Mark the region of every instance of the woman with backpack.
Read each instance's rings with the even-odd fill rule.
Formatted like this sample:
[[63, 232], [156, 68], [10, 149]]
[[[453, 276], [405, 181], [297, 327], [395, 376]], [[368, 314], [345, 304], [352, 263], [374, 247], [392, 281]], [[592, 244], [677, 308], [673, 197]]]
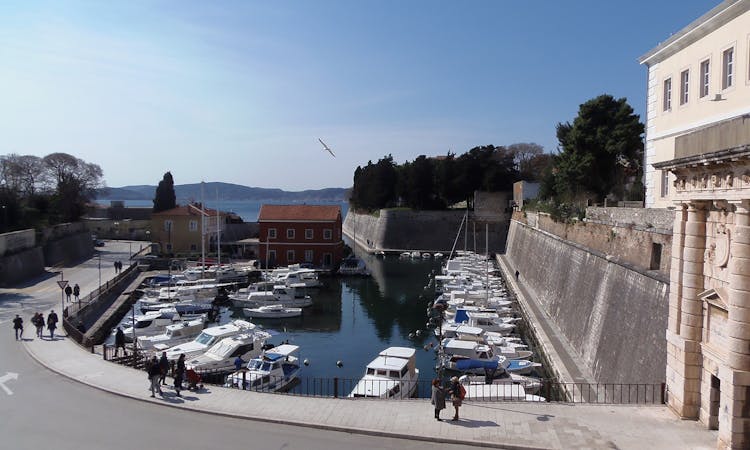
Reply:
[[450, 395], [451, 393], [452, 403], [455, 410], [455, 414], [452, 421], [459, 421], [459, 409], [462, 404], [462, 401], [465, 395], [465, 389], [460, 383], [458, 377], [455, 376], [451, 378], [451, 384], [449, 390]]

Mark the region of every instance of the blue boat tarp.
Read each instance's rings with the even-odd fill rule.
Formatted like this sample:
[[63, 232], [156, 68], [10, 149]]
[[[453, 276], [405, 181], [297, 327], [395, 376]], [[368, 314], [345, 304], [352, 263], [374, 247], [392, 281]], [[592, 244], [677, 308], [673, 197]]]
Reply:
[[498, 362], [490, 360], [463, 359], [455, 362], [456, 369], [462, 371], [474, 369], [498, 369]]
[[456, 314], [454, 320], [454, 322], [458, 324], [461, 323], [468, 322], [469, 318], [465, 309], [457, 309]]

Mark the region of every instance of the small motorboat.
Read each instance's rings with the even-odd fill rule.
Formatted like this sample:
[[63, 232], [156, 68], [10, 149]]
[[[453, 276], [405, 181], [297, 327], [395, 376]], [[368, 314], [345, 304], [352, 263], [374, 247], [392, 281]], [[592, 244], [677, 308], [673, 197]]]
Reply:
[[411, 258], [411, 253], [409, 252], [402, 252], [399, 257], [402, 259], [407, 259]]
[[366, 366], [365, 375], [359, 381], [349, 395], [350, 398], [364, 397], [388, 399], [393, 398], [410, 398], [416, 394], [419, 371], [416, 367], [415, 349], [403, 347], [389, 347], [379, 353], [377, 357]]
[[245, 369], [235, 372], [227, 377], [226, 386], [238, 388], [245, 390], [266, 391], [279, 391], [284, 389], [296, 379], [301, 369], [299, 354], [299, 346], [284, 344], [268, 350], [260, 356], [249, 361]]
[[421, 253], [423, 254], [421, 255], [423, 259], [431, 259], [432, 257], [432, 255], [430, 253], [426, 252], [425, 253]]
[[433, 255], [433, 257], [436, 259], [442, 259], [444, 256], [444, 254], [440, 252], [438, 252]]
[[298, 317], [302, 315], [302, 308], [286, 307], [281, 304], [275, 304], [273, 305], [262, 306], [257, 308], [243, 308], [243, 312], [246, 317], [255, 318], [261, 318], [272, 319]]

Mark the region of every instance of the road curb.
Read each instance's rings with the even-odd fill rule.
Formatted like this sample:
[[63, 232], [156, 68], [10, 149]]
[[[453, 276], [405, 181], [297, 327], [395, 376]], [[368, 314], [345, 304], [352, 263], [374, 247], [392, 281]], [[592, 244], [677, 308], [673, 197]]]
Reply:
[[151, 404], [210, 415], [261, 422], [303, 427], [324, 430], [390, 438], [449, 444], [473, 446], [511, 450], [546, 450], [546, 447], [523, 446], [481, 441], [443, 438], [443, 437], [424, 436], [391, 432], [380, 430], [331, 425], [301, 421], [276, 419], [259, 416], [244, 415], [194, 408], [189, 406], [164, 403], [160, 403], [147, 397], [137, 396], [95, 384], [87, 380], [74, 377], [48, 364], [41, 358], [24, 342], [23, 345], [28, 355], [38, 363], [49, 370], [68, 379], [111, 394]]

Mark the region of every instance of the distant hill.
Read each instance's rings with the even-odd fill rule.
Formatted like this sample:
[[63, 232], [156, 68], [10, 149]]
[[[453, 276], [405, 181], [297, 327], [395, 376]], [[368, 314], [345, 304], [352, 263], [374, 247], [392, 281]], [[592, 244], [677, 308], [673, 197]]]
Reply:
[[[178, 203], [192, 200], [201, 201], [201, 185], [206, 199], [215, 199], [217, 191], [220, 199], [232, 201], [240, 200], [255, 201], [278, 201], [301, 202], [313, 202], [317, 201], [332, 202], [347, 201], [350, 189], [344, 188], [328, 188], [316, 190], [295, 191], [286, 191], [279, 189], [251, 187], [228, 183], [216, 182], [175, 185], [175, 191]], [[97, 199], [120, 200], [153, 200], [156, 186], [144, 185], [135, 185], [104, 189], [97, 192]]]

